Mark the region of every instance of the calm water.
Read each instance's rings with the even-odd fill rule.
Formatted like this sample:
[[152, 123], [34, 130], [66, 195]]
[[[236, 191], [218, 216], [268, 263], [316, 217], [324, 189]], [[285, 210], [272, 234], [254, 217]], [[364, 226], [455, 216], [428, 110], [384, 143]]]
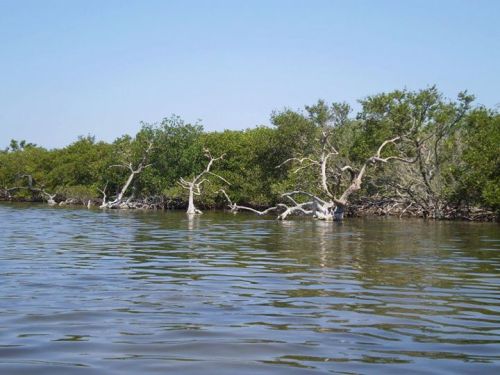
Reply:
[[340, 224], [299, 220], [284, 222], [244, 215], [207, 213], [190, 221], [183, 212], [108, 212], [4, 204], [0, 208], [0, 374], [240, 374], [401, 373], [500, 373], [500, 227], [496, 224], [432, 222], [371, 219], [353, 219]]

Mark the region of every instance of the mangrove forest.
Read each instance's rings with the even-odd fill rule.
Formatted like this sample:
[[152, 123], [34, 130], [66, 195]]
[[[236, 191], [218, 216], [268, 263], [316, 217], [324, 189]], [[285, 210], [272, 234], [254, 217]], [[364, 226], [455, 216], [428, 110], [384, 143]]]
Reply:
[[67, 147], [50, 149], [25, 141], [12, 140], [0, 153], [0, 199], [11, 201], [44, 201], [52, 205], [78, 204], [106, 209], [158, 209], [179, 208], [196, 215], [207, 209], [224, 208], [233, 212], [244, 211], [285, 219], [293, 215], [308, 215], [325, 220], [342, 220], [344, 216], [365, 214], [411, 216], [441, 219], [498, 220], [500, 209], [500, 116], [497, 110], [476, 104], [472, 95], [462, 91], [455, 99], [445, 98], [435, 86], [417, 91], [399, 90], [361, 98], [356, 112], [346, 103], [320, 100], [301, 109], [286, 108], [272, 112], [269, 126], [258, 126], [245, 130], [205, 131], [201, 123], [187, 123], [181, 117], [173, 115], [153, 124], [143, 123], [135, 136], [121, 135], [112, 142], [97, 141], [93, 135], [81, 136]]

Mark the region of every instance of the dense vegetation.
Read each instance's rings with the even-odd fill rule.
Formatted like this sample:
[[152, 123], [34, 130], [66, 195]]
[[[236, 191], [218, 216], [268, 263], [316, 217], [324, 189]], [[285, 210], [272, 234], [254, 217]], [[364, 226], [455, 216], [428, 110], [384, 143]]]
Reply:
[[[81, 137], [67, 147], [51, 150], [23, 141], [12, 140], [7, 148], [0, 152], [0, 197], [6, 200], [49, 200], [86, 203], [90, 200], [96, 203], [102, 200], [104, 191], [109, 198], [119, 194], [132, 168], [144, 160], [148, 165], [136, 175], [125, 195], [153, 207], [181, 207], [186, 205], [187, 194], [179, 182], [181, 178], [188, 180], [205, 169], [207, 150], [214, 156], [225, 155], [212, 166], [213, 175], [208, 173], [196, 200], [201, 207], [224, 207], [227, 203], [223, 188], [233, 202], [253, 207], [268, 207], [283, 201], [283, 193], [295, 190], [306, 191], [325, 198], [325, 191], [334, 196], [342, 194], [365, 163], [368, 168], [360, 190], [353, 191], [348, 210], [361, 209], [381, 213], [409, 214], [439, 218], [465, 217], [469, 218], [494, 217], [500, 210], [500, 114], [494, 110], [473, 105], [473, 98], [465, 93], [460, 93], [455, 101], [446, 100], [435, 87], [419, 91], [396, 91], [368, 97], [360, 101], [362, 109], [354, 116], [346, 103], [328, 104], [321, 100], [301, 111], [286, 109], [272, 113], [270, 127], [261, 126], [241, 131], [205, 132], [200, 124], [189, 124], [174, 115], [157, 124], [142, 124], [141, 130], [133, 137], [125, 135], [110, 143], [95, 140], [92, 136]], [[337, 152], [325, 162], [325, 182], [313, 162], [323, 154], [326, 144]], [[379, 158], [384, 163], [374, 163], [372, 157], [383, 142], [390, 139], [397, 140], [386, 145]], [[146, 155], [147, 145], [153, 145]]]

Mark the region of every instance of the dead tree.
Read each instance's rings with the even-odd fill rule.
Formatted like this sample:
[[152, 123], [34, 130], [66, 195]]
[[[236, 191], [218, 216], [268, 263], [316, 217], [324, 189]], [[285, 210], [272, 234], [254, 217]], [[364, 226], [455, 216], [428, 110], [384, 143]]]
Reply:
[[42, 190], [41, 191], [42, 195], [46, 197], [47, 203], [50, 205], [55, 205], [58, 203], [53, 199], [58, 195], [56, 194], [50, 194]]
[[106, 190], [107, 184], [101, 192], [103, 193], [103, 202], [100, 207], [103, 208], [128, 208], [131, 198], [124, 202], [124, 197], [128, 189], [136, 176], [140, 174], [143, 170], [152, 164], [146, 164], [149, 154], [153, 147], [153, 142], [149, 141], [148, 145], [143, 153], [142, 158], [139, 163], [135, 167], [132, 162], [128, 162], [121, 164], [112, 165], [108, 168], [114, 168], [112, 167], [128, 169], [130, 173], [125, 183], [122, 187], [114, 200], [106, 203]]
[[238, 205], [237, 204], [232, 202], [232, 201], [225, 191], [226, 190], [220, 189], [219, 192], [221, 192], [224, 196], [228, 202], [228, 208], [229, 206], [231, 212], [236, 213], [241, 210], [246, 211], [248, 211], [258, 215], [259, 216], [263, 216], [268, 214], [271, 212], [276, 211], [285, 206], [280, 204], [276, 206], [270, 207], [262, 211], [260, 211], [250, 207]]
[[101, 206], [100, 204], [100, 208], [106, 208], [107, 206], [107, 191], [108, 181], [106, 181], [106, 183], [103, 189], [97, 188], [97, 189], [102, 195], [103, 196]]
[[[323, 133], [322, 151], [318, 160], [310, 158], [290, 158], [280, 165], [296, 160], [300, 164], [306, 164], [300, 166], [295, 172], [308, 167], [315, 166], [319, 167], [322, 192], [326, 198], [324, 199], [316, 195], [309, 192], [299, 190], [285, 193], [281, 196], [292, 202], [293, 206], [287, 206], [286, 210], [279, 215], [277, 219], [284, 220], [291, 214], [300, 213], [307, 215], [312, 215], [316, 218], [322, 220], [343, 220], [345, 209], [349, 201], [349, 197], [355, 192], [361, 189], [361, 185], [364, 177], [369, 166], [378, 163], [386, 163], [392, 160], [402, 161], [408, 163], [414, 162], [414, 160], [410, 160], [397, 156], [391, 156], [383, 158], [381, 155], [384, 148], [390, 144], [394, 144], [402, 138], [400, 136], [384, 141], [380, 146], [375, 154], [367, 159], [359, 170], [347, 165], [339, 168], [339, 173], [349, 172], [350, 176], [350, 181], [347, 187], [339, 197], [333, 194], [329, 187], [327, 172], [328, 167], [327, 164], [329, 159], [338, 154], [337, 150], [329, 144], [327, 137]], [[300, 196], [307, 198], [305, 202], [298, 203], [295, 197]]]
[[219, 175], [212, 172], [210, 170], [214, 162], [218, 161], [223, 159], [224, 154], [216, 158], [213, 157], [208, 149], [205, 149], [205, 155], [209, 160], [209, 161], [206, 167], [200, 174], [196, 175], [193, 179], [189, 181], [181, 177], [179, 183], [184, 189], [188, 190], [189, 194], [188, 203], [187, 214], [191, 215], [198, 214], [202, 214], [202, 211], [196, 208], [194, 202], [194, 196], [201, 196], [201, 187], [204, 183], [208, 181], [208, 176], [213, 176], [219, 179], [225, 183], [229, 185], [231, 184], [228, 181]]
[[44, 185], [39, 185], [39, 187], [35, 186], [38, 185], [32, 175], [28, 174], [21, 174], [17, 176], [17, 179], [22, 179], [26, 178], [27, 182], [27, 186], [16, 186], [8, 188], [4, 187], [2, 190], [2, 194], [9, 200], [13, 198], [12, 193], [21, 190], [27, 190], [31, 192], [33, 197], [37, 193], [42, 199], [46, 200], [49, 205], [56, 205], [57, 203], [55, 200], [57, 194], [51, 194], [46, 191]]

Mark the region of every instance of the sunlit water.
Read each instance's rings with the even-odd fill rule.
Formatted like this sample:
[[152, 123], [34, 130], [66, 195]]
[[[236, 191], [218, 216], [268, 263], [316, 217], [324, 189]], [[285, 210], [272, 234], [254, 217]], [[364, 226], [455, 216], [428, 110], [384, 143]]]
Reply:
[[130, 212], [50, 208], [39, 206], [1, 204], [0, 215], [0, 374], [197, 374], [440, 373], [500, 373], [500, 232], [497, 224], [381, 219], [348, 219], [342, 224], [302, 220], [282, 222], [245, 215], [208, 213], [190, 220], [181, 212]]

